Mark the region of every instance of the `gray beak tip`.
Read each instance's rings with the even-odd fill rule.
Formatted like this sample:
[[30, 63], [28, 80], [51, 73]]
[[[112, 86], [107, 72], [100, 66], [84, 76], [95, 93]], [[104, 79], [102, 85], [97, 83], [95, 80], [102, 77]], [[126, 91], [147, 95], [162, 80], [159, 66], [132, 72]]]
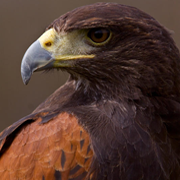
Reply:
[[[23, 60], [21, 66], [21, 73], [22, 79], [24, 84], [27, 85], [32, 75], [32, 70], [29, 65], [28, 62]], [[27, 56], [23, 57], [23, 59], [27, 58], [25, 57]]]
[[32, 73], [30, 71], [26, 72], [22, 72], [21, 70], [21, 74], [24, 85], [25, 84], [26, 86], [29, 82], [32, 75]]
[[21, 79], [23, 79], [23, 82], [26, 86], [29, 82], [30, 78], [29, 79], [23, 78]]

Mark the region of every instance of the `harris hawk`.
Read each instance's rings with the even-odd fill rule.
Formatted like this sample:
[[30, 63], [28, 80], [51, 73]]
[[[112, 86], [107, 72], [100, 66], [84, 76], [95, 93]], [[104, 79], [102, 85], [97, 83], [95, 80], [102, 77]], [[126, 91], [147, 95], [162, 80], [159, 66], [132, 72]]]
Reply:
[[112, 3], [97, 3], [91, 5], [80, 7], [59, 17], [48, 27], [42, 36], [32, 44], [26, 52], [22, 60], [21, 71], [23, 82], [27, 85], [33, 72], [46, 70], [57, 69], [68, 72], [70, 76], [66, 83], [52, 94], [29, 115], [16, 122], [1, 133], [0, 140], [0, 179], [5, 180], [125, 180], [180, 180], [180, 54], [169, 32], [153, 18], [149, 15], [133, 7]]

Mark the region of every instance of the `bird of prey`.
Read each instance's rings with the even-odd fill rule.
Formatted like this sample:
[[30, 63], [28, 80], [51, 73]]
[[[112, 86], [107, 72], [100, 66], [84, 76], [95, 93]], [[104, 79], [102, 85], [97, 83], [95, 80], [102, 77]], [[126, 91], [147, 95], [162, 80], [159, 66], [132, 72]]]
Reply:
[[54, 21], [46, 30], [27, 50], [23, 58], [21, 67], [22, 79], [26, 85], [29, 81], [33, 72], [55, 69], [66, 71], [71, 75], [65, 84], [57, 90], [41, 104], [29, 115], [16, 122], [1, 133], [0, 140], [0, 179], [5, 180], [180, 180], [180, 54], [171, 36], [170, 32], [149, 15], [133, 7], [112, 3], [97, 3], [75, 9], [63, 15]]

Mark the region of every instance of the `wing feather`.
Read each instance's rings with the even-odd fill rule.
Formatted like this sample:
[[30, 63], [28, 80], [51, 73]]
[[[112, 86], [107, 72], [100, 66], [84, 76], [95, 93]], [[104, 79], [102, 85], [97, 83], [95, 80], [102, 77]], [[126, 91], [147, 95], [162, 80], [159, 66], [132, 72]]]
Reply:
[[[46, 123], [41, 123], [42, 119], [41, 117], [38, 118], [33, 122], [25, 126], [22, 125], [21, 129], [16, 135], [13, 141], [0, 158], [0, 176], [7, 180], [10, 179], [17, 180], [21, 179], [24, 180], [33, 179], [37, 180], [48, 179], [56, 179], [59, 175], [64, 180], [82, 177], [86, 175], [90, 165], [92, 156], [93, 154], [91, 148], [87, 154], [90, 145], [89, 141], [89, 137], [87, 133], [78, 123], [77, 118], [72, 115], [65, 113], [61, 113], [53, 119]], [[2, 146], [8, 140], [2, 140]], [[78, 166], [78, 170], [73, 170], [77, 168]]]

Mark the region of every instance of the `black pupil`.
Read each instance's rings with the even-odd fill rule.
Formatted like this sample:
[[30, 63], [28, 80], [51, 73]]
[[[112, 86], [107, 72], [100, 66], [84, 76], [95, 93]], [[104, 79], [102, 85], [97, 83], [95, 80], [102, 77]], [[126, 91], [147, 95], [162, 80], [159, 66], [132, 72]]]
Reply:
[[103, 34], [102, 30], [96, 30], [94, 33], [95, 38], [100, 39], [102, 38]]

